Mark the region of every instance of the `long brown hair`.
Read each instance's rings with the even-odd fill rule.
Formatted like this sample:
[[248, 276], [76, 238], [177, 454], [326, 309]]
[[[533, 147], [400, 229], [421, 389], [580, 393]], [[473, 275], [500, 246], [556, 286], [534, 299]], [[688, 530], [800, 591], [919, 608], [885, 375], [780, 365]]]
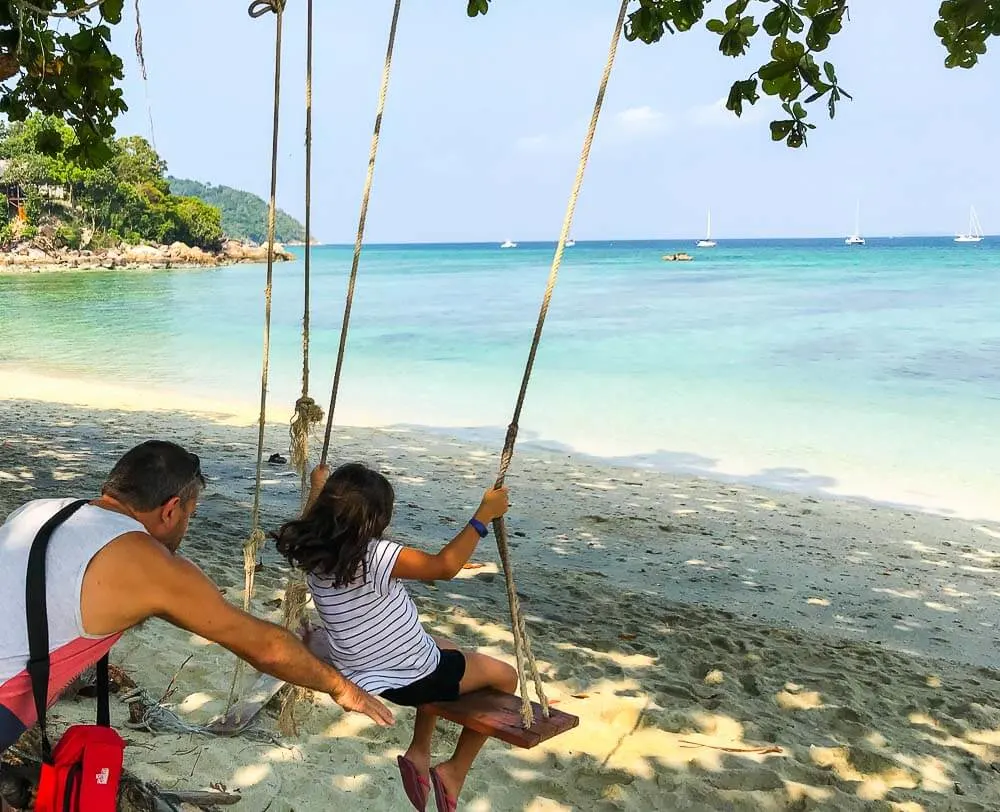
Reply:
[[349, 463], [339, 467], [331, 474], [319, 496], [302, 518], [285, 523], [272, 537], [276, 540], [277, 549], [294, 567], [332, 579], [335, 587], [345, 587], [360, 575], [367, 576], [365, 559], [369, 542], [381, 537], [391, 521], [395, 496], [392, 486], [383, 475], [360, 463]]

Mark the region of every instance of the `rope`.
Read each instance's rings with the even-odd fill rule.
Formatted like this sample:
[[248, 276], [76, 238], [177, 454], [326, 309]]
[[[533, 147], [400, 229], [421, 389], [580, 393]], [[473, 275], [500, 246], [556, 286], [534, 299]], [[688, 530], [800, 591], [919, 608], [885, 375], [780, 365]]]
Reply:
[[[302, 325], [302, 371], [301, 396], [296, 402], [290, 426], [290, 459], [300, 477], [300, 505], [304, 510], [309, 494], [308, 465], [308, 452], [309, 438], [314, 426], [323, 420], [323, 411], [309, 394], [311, 243], [312, 127], [312, 92], [314, 29], [314, 1], [307, 0], [305, 110], [305, 233], [303, 314]], [[287, 575], [284, 602], [284, 626], [289, 629], [297, 627], [305, 615], [308, 593], [303, 573], [294, 567]], [[289, 686], [283, 697], [278, 721], [279, 729], [285, 735], [296, 735], [299, 726], [294, 714], [297, 703], [308, 692], [295, 686]]]
[[[294, 574], [301, 571], [295, 570], [288, 577], [283, 604], [283, 625], [290, 630], [300, 626], [305, 614], [309, 597], [308, 589], [302, 576]], [[294, 685], [288, 685], [282, 698], [277, 725], [280, 733], [287, 736], [298, 735], [298, 725], [302, 720], [296, 718], [295, 711], [297, 703], [312, 692]]]
[[150, 139], [154, 152], [157, 150], [152, 109], [149, 90], [148, 73], [144, 53], [144, 46], [140, 7], [140, 0], [134, 0], [134, 10], [136, 21], [136, 30], [134, 39], [135, 51], [143, 82], [145, 103], [150, 133]]
[[[622, 0], [607, 59], [581, 154], [538, 318], [512, 420], [508, 428], [502, 453], [496, 487], [502, 487], [512, 460], [518, 432], [518, 425], [546, 317], [569, 235], [611, 73], [615, 59], [629, 0]], [[526, 687], [528, 673], [534, 682], [544, 718], [549, 716], [548, 702], [531, 648], [514, 580], [505, 521], [502, 517], [492, 523], [504, 572], [514, 637], [514, 645], [522, 697], [522, 720], [525, 727], [530, 727], [535, 719]]]
[[[152, 734], [190, 734], [217, 737], [222, 735], [213, 731], [210, 727], [186, 722], [171, 708], [152, 698], [145, 689], [135, 688], [121, 697], [121, 702], [129, 707], [130, 719], [123, 724], [126, 728], [145, 731]], [[258, 727], [251, 727], [239, 731], [240, 737], [263, 742], [274, 742], [275, 738], [273, 734]]]
[[301, 503], [304, 508], [308, 493], [308, 442], [312, 428], [323, 420], [323, 411], [309, 395], [310, 305], [311, 269], [311, 196], [312, 166], [312, 100], [314, 5], [313, 0], [308, 0], [307, 9], [306, 85], [305, 134], [305, 225], [304, 280], [304, 295], [302, 327], [302, 378], [301, 397], [297, 400], [290, 426], [290, 455], [291, 463], [300, 475]]
[[373, 181], [382, 121], [390, 79], [392, 59], [400, 9], [401, 0], [395, 0], [379, 94], [373, 133], [371, 141], [367, 174], [363, 193], [345, 306], [339, 346], [334, 375], [323, 446], [320, 460], [321, 464], [326, 464], [329, 449], [335, 409], [339, 389], [353, 299]]
[[[243, 610], [249, 611], [252, 597], [258, 552], [266, 539], [260, 525], [260, 512], [270, 347], [270, 330], [273, 277], [276, 210], [276, 197], [279, 139], [282, 32], [284, 0], [254, 0], [247, 11], [254, 20], [269, 11], [274, 11], [276, 21], [275, 36], [274, 96], [270, 192], [268, 219], [268, 252], [265, 291], [265, 305], [262, 362], [260, 410], [258, 422], [258, 441], [255, 485], [251, 519], [252, 531], [244, 546], [245, 589], [243, 599]], [[237, 686], [244, 669], [244, 661], [238, 658], [230, 690], [229, 705], [234, 701]]]

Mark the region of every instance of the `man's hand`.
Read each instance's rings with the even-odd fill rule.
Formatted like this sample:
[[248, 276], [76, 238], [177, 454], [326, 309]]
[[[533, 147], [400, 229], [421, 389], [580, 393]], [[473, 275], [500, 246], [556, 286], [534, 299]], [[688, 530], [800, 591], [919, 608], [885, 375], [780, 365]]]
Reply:
[[343, 687], [338, 692], [329, 694], [339, 706], [348, 712], [357, 712], [368, 716], [380, 726], [387, 727], [394, 723], [393, 713], [381, 702], [373, 696], [363, 690], [354, 683], [345, 679]]

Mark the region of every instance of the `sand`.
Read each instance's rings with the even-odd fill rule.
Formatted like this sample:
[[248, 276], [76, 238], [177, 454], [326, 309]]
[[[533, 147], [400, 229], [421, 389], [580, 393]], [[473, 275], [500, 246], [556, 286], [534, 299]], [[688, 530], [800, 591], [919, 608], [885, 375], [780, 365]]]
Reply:
[[[607, 465], [529, 449], [517, 457], [510, 478], [517, 581], [549, 693], [560, 709], [579, 715], [581, 727], [527, 752], [489, 742], [470, 776], [460, 807], [469, 810], [784, 809], [1000, 810], [1000, 526], [855, 501], [831, 500]], [[200, 454], [211, 484], [183, 549], [236, 601], [242, 599], [242, 543], [248, 529], [256, 433], [238, 409], [111, 387], [28, 376], [7, 370], [0, 377], [0, 518], [27, 498], [92, 494], [120, 451], [149, 436], [176, 439]], [[359, 716], [344, 715], [327, 697], [303, 705], [299, 736], [279, 737], [273, 707], [264, 712], [255, 735], [229, 740], [129, 730], [128, 767], [140, 777], [170, 788], [239, 790], [245, 812], [341, 809], [406, 810], [394, 758], [408, 743], [410, 711], [399, 709], [397, 726], [383, 731]], [[397, 487], [398, 507], [391, 536], [429, 549], [451, 538], [495, 473], [496, 449], [419, 432], [394, 429], [341, 429], [334, 440], [337, 460], [362, 459], [385, 470]], [[232, 655], [157, 620], [127, 634], [112, 657], [148, 693], [159, 698], [176, 676], [169, 703], [187, 722], [205, 723], [221, 710], [230, 682]], [[487, 540], [473, 559], [485, 565], [449, 583], [412, 587], [425, 622], [433, 632], [513, 661], [505, 598], [494, 547]], [[263, 519], [268, 528], [295, 512], [297, 478], [284, 466], [267, 468]], [[255, 612], [277, 619], [286, 569], [268, 547], [255, 596]], [[61, 724], [91, 717], [92, 702], [76, 699], [58, 704], [54, 716]], [[287, 428], [268, 426], [268, 454], [287, 446]], [[456, 738], [453, 726], [440, 723], [441, 755]], [[126, 708], [115, 702], [116, 721], [124, 728]]]

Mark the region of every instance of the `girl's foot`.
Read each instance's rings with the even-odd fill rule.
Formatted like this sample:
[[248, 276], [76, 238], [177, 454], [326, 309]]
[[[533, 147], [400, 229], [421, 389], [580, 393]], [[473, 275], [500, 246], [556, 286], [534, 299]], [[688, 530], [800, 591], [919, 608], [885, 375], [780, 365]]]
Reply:
[[438, 812], [456, 812], [457, 808], [458, 796], [461, 790], [461, 785], [455, 780], [455, 776], [451, 774], [449, 762], [444, 762], [430, 769], [430, 777], [434, 790], [436, 803]]
[[401, 776], [404, 789], [408, 798], [415, 809], [424, 812], [431, 787], [430, 780], [422, 775], [415, 763], [405, 756], [397, 756], [397, 762]]

